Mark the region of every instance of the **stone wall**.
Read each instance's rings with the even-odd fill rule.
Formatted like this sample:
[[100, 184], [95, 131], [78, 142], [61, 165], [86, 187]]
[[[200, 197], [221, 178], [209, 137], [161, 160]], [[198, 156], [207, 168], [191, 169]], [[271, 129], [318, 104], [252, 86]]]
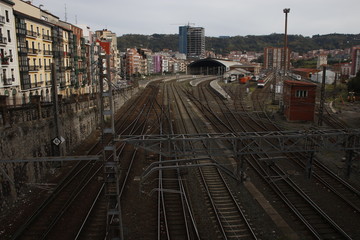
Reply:
[[[16, 200], [19, 196], [29, 185], [41, 182], [44, 175], [58, 163], [41, 162], [13, 163], [1, 163], [1, 160], [12, 159], [19, 159], [50, 156], [54, 156], [54, 145], [51, 140], [56, 137], [54, 120], [53, 115], [53, 105], [48, 103], [43, 103], [35, 100], [29, 105], [10, 109], [0, 105], [0, 205], [10, 201]], [[99, 100], [96, 96], [85, 95], [81, 96], [74, 96], [70, 99], [63, 99], [59, 98], [59, 117], [61, 124], [62, 136], [66, 141], [61, 145], [62, 153], [68, 155], [85, 139], [95, 130], [99, 127], [100, 120], [99, 107]], [[114, 97], [114, 111], [119, 110], [127, 100], [137, 93], [138, 88], [130, 88], [119, 92], [115, 92]]]

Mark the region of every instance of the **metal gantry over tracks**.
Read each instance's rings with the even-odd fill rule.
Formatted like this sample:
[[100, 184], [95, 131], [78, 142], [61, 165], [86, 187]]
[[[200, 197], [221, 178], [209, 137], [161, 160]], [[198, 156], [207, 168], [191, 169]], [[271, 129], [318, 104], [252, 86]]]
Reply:
[[[346, 152], [347, 176], [350, 175], [352, 160], [354, 153], [360, 151], [360, 129], [344, 129], [322, 130], [317, 129], [313, 130], [293, 131], [244, 132], [234, 133], [214, 133], [192, 134], [156, 135], [118, 136], [114, 141], [123, 141], [156, 153], [169, 157], [184, 157], [207, 156], [225, 156], [241, 159], [243, 155], [256, 154], [277, 154], [295, 152], [301, 152], [314, 153], [323, 149], [337, 150]], [[208, 148], [194, 148], [197, 142], [204, 144]], [[312, 162], [309, 158], [309, 167], [312, 168]]]

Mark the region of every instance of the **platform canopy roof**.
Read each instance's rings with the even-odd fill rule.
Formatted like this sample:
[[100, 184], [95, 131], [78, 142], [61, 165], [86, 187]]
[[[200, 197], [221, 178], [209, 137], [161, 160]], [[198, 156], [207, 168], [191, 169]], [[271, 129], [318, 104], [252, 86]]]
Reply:
[[206, 58], [207, 59], [202, 59], [195, 61], [190, 64], [189, 65], [190, 68], [207, 67], [225, 67], [226, 72], [227, 71], [230, 70], [230, 67], [236, 65], [241, 65], [241, 63], [233, 61], [223, 60], [218, 59]]
[[191, 74], [207, 74], [205, 75], [212, 74], [221, 74], [221, 75], [230, 70], [230, 66], [231, 67], [236, 65], [237, 66], [241, 65], [241, 63], [232, 61], [216, 59], [209, 58], [197, 60], [188, 65]]

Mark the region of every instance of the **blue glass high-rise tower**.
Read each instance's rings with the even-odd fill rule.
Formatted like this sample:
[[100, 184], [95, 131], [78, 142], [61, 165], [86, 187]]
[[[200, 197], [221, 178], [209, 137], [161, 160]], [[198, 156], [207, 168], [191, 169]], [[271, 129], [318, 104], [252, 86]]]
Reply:
[[200, 27], [191, 27], [188, 25], [186, 26], [180, 26], [179, 29], [179, 51], [180, 53], [184, 53], [189, 58], [203, 58], [205, 55], [205, 39], [204, 28]]

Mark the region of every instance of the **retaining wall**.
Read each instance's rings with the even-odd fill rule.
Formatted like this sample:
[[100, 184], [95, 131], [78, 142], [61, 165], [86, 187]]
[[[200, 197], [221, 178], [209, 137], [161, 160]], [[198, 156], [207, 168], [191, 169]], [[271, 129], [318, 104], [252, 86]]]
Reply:
[[[53, 110], [53, 105], [50, 103], [42, 103], [34, 98], [31, 104], [25, 106], [9, 108], [5, 106], [0, 106], [0, 207], [9, 202], [16, 200], [21, 193], [29, 184], [41, 182], [44, 175], [52, 169], [55, 163], [44, 162], [32, 163], [12, 163], [2, 164], [1, 160], [8, 159], [19, 159], [37, 157], [54, 156], [54, 145], [52, 141], [56, 135]], [[95, 95], [84, 95], [80, 96], [73, 96], [69, 99], [63, 99], [59, 98], [59, 117], [61, 124], [62, 136], [65, 140], [61, 147], [63, 155], [68, 155], [85, 139], [95, 130], [98, 128], [101, 120], [99, 112], [100, 103], [99, 98]], [[114, 111], [119, 110], [123, 104], [138, 92], [138, 88], [129, 88], [114, 93]]]

